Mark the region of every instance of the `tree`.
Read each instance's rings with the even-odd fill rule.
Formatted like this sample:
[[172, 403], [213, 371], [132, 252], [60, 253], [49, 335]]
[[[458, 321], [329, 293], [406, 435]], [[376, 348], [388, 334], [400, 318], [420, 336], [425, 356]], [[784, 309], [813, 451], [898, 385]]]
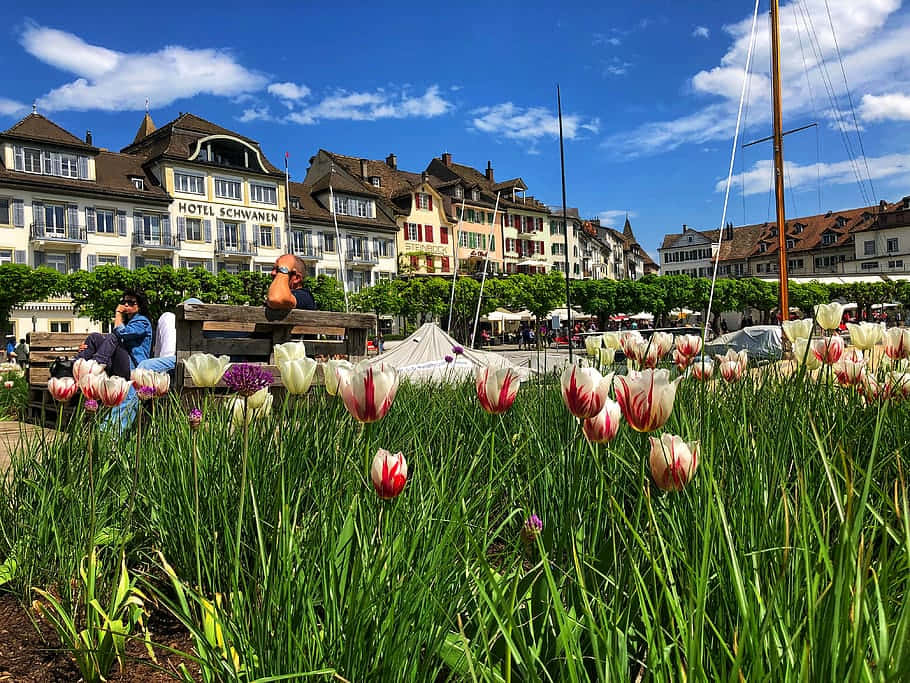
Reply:
[[511, 299], [506, 305], [511, 309], [517, 310], [528, 309], [538, 321], [544, 319], [554, 308], [565, 304], [566, 294], [564, 277], [556, 270], [549, 273], [533, 275], [516, 274], [509, 277], [513, 287], [507, 290]]
[[400, 308], [400, 301], [396, 294], [392, 280], [383, 280], [373, 286], [364, 288], [350, 296], [351, 308], [358, 311], [375, 313], [377, 317], [383, 315], [396, 315]]
[[4, 331], [10, 329], [10, 314], [12, 309], [30, 301], [42, 301], [51, 296], [62, 294], [66, 291], [65, 276], [53, 269], [44, 267], [33, 269], [23, 264], [5, 264], [0, 267], [0, 325]]
[[304, 286], [310, 290], [313, 295], [317, 309], [324, 311], [345, 311], [344, 292], [342, 284], [335, 278], [321, 274], [315, 277], [308, 277], [304, 279]]

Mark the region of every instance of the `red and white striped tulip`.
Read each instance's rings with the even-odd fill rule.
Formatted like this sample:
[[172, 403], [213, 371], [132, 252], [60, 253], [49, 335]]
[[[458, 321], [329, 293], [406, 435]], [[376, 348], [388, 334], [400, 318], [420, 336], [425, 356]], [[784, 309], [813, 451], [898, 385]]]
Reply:
[[886, 396], [894, 400], [910, 399], [910, 372], [904, 372], [892, 371], [887, 374], [885, 385], [885, 392]]
[[166, 395], [169, 390], [170, 384], [170, 375], [167, 373], [154, 371], [149, 369], [137, 368], [131, 372], [131, 377], [134, 388], [138, 390], [142, 387], [150, 387], [154, 389], [156, 398]]
[[831, 337], [813, 340], [811, 346], [812, 352], [820, 362], [828, 365], [832, 365], [839, 361], [845, 350], [845, 345], [842, 337], [839, 334], [835, 333], [830, 336]]
[[632, 330], [630, 331], [625, 331], [620, 334], [620, 346], [625, 356], [630, 359], [637, 361], [636, 353], [638, 348], [638, 344], [643, 341], [642, 335], [636, 330]]
[[498, 369], [487, 366], [476, 368], [475, 373], [475, 383], [476, 393], [481, 406], [485, 411], [491, 414], [504, 414], [514, 402], [520, 385], [520, 375], [512, 368], [504, 368]]
[[653, 369], [657, 367], [662, 356], [660, 353], [660, 348], [649, 341], [645, 339], [638, 343], [633, 351], [633, 359], [643, 368]]
[[401, 451], [393, 455], [387, 450], [379, 448], [374, 458], [371, 467], [371, 478], [377, 495], [384, 500], [389, 500], [398, 496], [406, 485], [408, 471], [406, 461]]
[[666, 491], [680, 491], [692, 480], [698, 467], [699, 455], [699, 442], [685, 442], [681, 437], [665, 433], [659, 438], [650, 436], [650, 465], [653, 479], [659, 488]]
[[582, 425], [582, 430], [586, 439], [594, 443], [605, 443], [613, 439], [618, 431], [621, 419], [621, 410], [619, 403], [608, 398], [600, 412], [592, 418], [585, 419]]
[[112, 377], [105, 377], [95, 381], [95, 390], [97, 394], [97, 399], [104, 405], [108, 407], [115, 407], [121, 404], [129, 392], [131, 384], [128, 380], [118, 376]]
[[377, 421], [387, 414], [397, 392], [399, 381], [397, 370], [382, 363], [374, 365], [360, 363], [352, 369], [337, 368], [338, 391], [348, 412], [360, 422], [369, 423]]
[[613, 376], [611, 372], [605, 377], [595, 368], [570, 365], [564, 370], [561, 376], [561, 391], [564, 402], [570, 413], [577, 418], [586, 419], [596, 416], [602, 409], [607, 399]]
[[650, 341], [652, 348], [656, 348], [656, 351], [660, 358], [662, 358], [668, 354], [674, 347], [674, 338], [672, 334], [664, 332], [655, 332], [650, 336]]
[[816, 320], [820, 327], [826, 330], [834, 330], [839, 328], [843, 317], [844, 305], [836, 302], [832, 302], [827, 304], [817, 304], [814, 309]]
[[888, 398], [887, 389], [887, 384], [878, 381], [873, 375], [866, 373], [863, 377], [862, 383], [857, 388], [864, 398], [867, 404], [876, 402]]
[[640, 432], [648, 432], [656, 430], [664, 425], [672, 412], [675, 399], [676, 390], [681, 377], [669, 382], [669, 371], [665, 369], [655, 370], [632, 371], [628, 375], [616, 377], [616, 397], [619, 403], [624, 417], [632, 428]]
[[677, 348], [673, 352], [673, 362], [681, 372], [685, 370], [693, 360], [692, 356], [685, 354]]
[[712, 378], [714, 369], [714, 361], [706, 357], [692, 359], [690, 367], [690, 373], [695, 379], [704, 381]]
[[866, 362], [863, 357], [862, 352], [855, 349], [842, 355], [839, 361], [832, 365], [832, 369], [839, 384], [846, 386], [856, 386], [862, 383], [865, 376], [865, 366]]
[[811, 338], [814, 322], [811, 318], [791, 321], [781, 321], [782, 329], [785, 335], [792, 345], [798, 339], [807, 339]]
[[683, 356], [691, 358], [699, 354], [702, 348], [702, 338], [697, 335], [680, 335], [675, 338], [675, 349]]
[[729, 348], [724, 356], [715, 356], [718, 363], [718, 370], [725, 381], [732, 383], [737, 381], [742, 378], [748, 367], [748, 352], [744, 349], [738, 352], [738, 353]]
[[80, 390], [87, 400], [91, 400], [100, 401], [99, 387], [101, 382], [108, 377], [104, 371], [99, 374], [89, 373], [83, 373], [77, 383]]
[[805, 338], [798, 338], [793, 341], [792, 347], [794, 359], [798, 365], [804, 364], [807, 370], [814, 370], [821, 367], [821, 363], [812, 350], [809, 339]]
[[883, 334], [884, 353], [893, 360], [901, 360], [910, 357], [910, 328], [895, 328], [886, 329]]
[[73, 378], [69, 377], [64, 377], [60, 378], [50, 378], [47, 383], [47, 388], [53, 399], [59, 402], [65, 402], [70, 400], [78, 391], [78, 386]]
[[884, 331], [884, 326], [878, 323], [860, 322], [859, 324], [851, 323], [845, 323], [850, 335], [851, 345], [862, 350], [869, 350], [882, 340]]
[[89, 360], [78, 357], [73, 364], [73, 378], [77, 385], [81, 386], [83, 378], [89, 375], [100, 375], [105, 374], [105, 367], [94, 360]]

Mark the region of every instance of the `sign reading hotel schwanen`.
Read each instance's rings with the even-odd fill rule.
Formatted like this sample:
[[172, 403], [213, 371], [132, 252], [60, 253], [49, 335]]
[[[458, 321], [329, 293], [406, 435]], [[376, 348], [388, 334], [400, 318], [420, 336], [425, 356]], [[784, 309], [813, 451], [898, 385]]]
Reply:
[[280, 221], [282, 215], [278, 212], [259, 210], [227, 206], [215, 206], [199, 203], [178, 202], [178, 212], [192, 216], [208, 216], [226, 219], [241, 219], [247, 221], [260, 221], [264, 223], [276, 223]]

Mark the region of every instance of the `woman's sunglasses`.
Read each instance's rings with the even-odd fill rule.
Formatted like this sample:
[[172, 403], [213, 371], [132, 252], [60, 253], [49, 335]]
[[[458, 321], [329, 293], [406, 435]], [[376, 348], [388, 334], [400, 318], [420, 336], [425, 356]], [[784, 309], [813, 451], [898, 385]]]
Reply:
[[138, 301], [134, 299], [125, 299], [125, 298], [120, 300], [120, 304], [130, 306], [134, 306], [138, 305]]

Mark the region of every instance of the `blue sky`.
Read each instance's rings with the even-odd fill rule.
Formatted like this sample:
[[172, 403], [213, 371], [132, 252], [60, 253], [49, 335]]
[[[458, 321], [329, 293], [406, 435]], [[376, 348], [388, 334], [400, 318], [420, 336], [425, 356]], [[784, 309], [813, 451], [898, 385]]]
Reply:
[[[498, 180], [521, 175], [534, 195], [553, 205], [561, 202], [555, 85], [562, 87], [568, 204], [619, 227], [627, 211], [642, 244], [654, 254], [663, 234], [688, 225], [706, 229], [719, 226], [754, 3], [725, 0], [579, 3], [416, 3], [220, 3], [159, 1], [153, 5], [129, 3], [37, 3], [5, 0], [7, 40], [0, 42], [0, 128], [9, 127], [37, 101], [39, 111], [79, 136], [91, 128], [96, 145], [118, 150], [132, 140], [149, 97], [153, 119], [160, 125], [186, 110], [259, 140], [274, 164], [289, 150], [292, 178], [302, 179], [309, 159], [319, 148], [379, 160], [394, 151], [402, 169], [421, 171], [433, 156], [449, 151], [456, 161], [483, 169], [491, 159]], [[910, 195], [910, 12], [897, 0], [787, 0], [782, 7], [785, 128], [817, 122], [819, 127], [786, 138], [788, 215], [803, 215]], [[769, 142], [739, 152], [727, 218], [737, 225], [773, 219]], [[746, 141], [770, 134], [770, 101], [767, 2], [762, 0], [742, 135]]]

